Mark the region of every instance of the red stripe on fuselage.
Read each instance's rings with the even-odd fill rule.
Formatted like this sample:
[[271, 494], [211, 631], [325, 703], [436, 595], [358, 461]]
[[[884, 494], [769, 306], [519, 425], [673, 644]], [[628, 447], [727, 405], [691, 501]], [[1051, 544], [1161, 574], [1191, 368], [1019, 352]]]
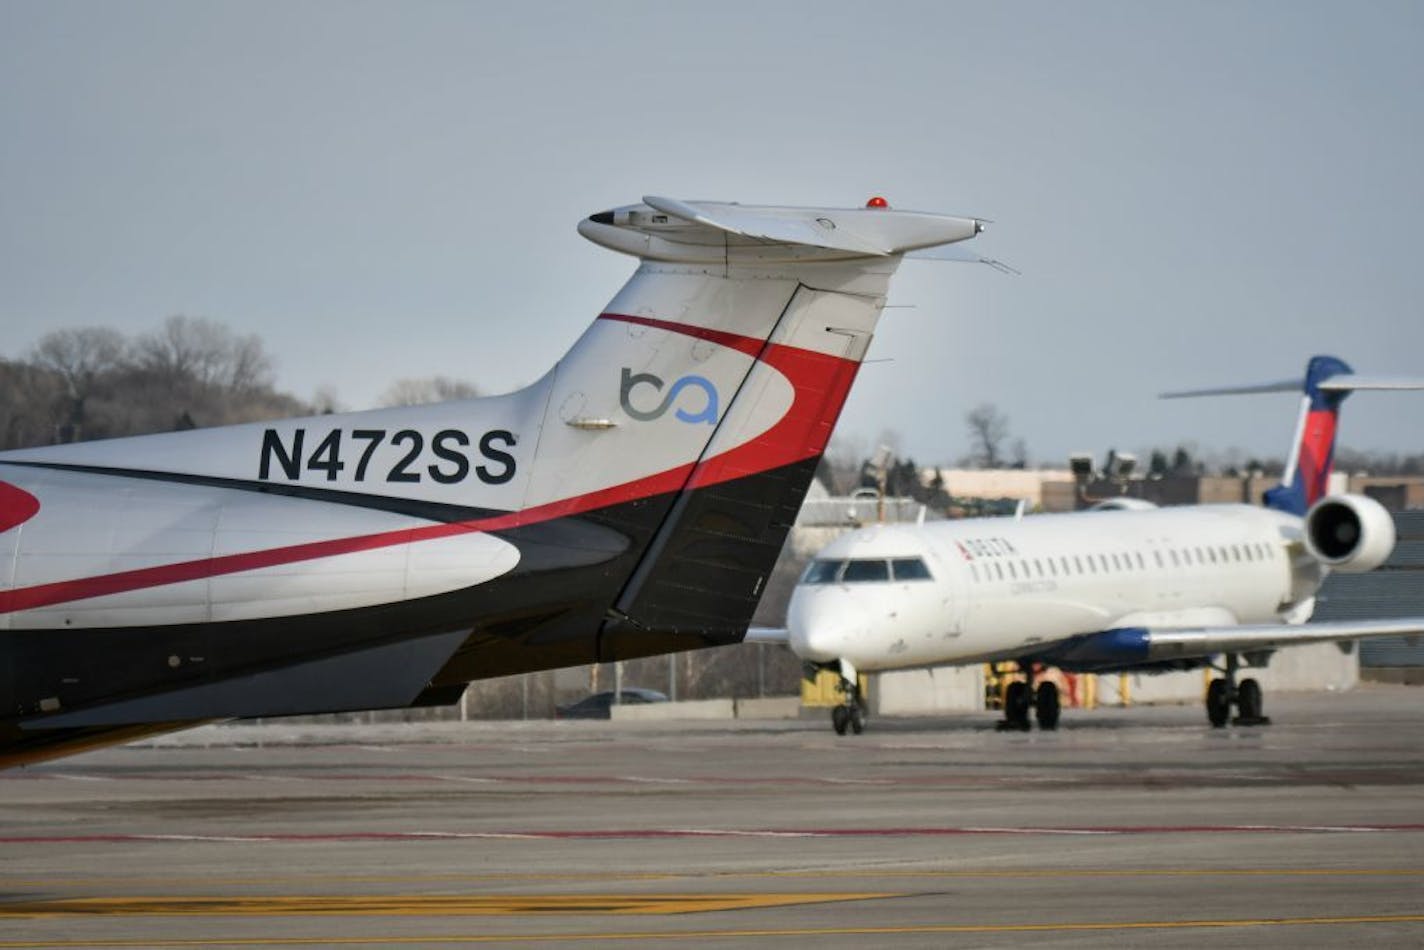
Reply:
[[432, 524], [408, 529], [322, 541], [171, 564], [0, 591], [0, 614], [306, 561], [477, 532], [495, 532], [581, 514], [606, 507], [693, 487], [704, 487], [769, 470], [817, 455], [823, 450], [860, 363], [714, 329], [626, 315], [604, 314], [603, 319], [639, 324], [704, 339], [760, 359], [786, 376], [795, 389], [792, 407], [770, 430], [746, 443], [698, 464], [690, 463], [612, 487], [505, 514], [469, 521]]

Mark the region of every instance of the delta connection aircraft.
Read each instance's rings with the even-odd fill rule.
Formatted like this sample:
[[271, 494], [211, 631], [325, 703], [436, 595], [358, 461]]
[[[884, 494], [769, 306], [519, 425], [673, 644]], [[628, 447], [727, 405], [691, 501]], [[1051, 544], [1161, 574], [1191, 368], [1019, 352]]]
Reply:
[[[552, 371], [528, 388], [498, 397], [5, 452], [0, 457], [0, 764], [10, 766], [217, 719], [453, 703], [473, 679], [740, 642], [866, 351], [892, 277], [905, 253], [965, 241], [983, 229], [976, 219], [893, 210], [880, 198], [857, 210], [760, 207], [651, 198], [582, 220], [579, 233], [595, 243], [640, 259], [634, 275]], [[975, 260], [953, 248], [926, 255]]]
[[1322, 356], [1310, 360], [1304, 380], [1170, 394], [1180, 396], [1304, 390], [1299, 421], [1282, 484], [1266, 493], [1265, 505], [1197, 505], [1162, 509], [1141, 500], [1117, 499], [1090, 511], [1015, 519], [987, 518], [870, 527], [848, 533], [820, 550], [792, 594], [786, 631], [754, 629], [752, 639], [786, 641], [811, 669], [836, 669], [846, 701], [831, 710], [836, 732], [862, 731], [866, 717], [858, 690], [858, 672], [1014, 660], [1029, 677], [1007, 687], [1003, 726], [1027, 730], [1031, 706], [1041, 729], [1056, 729], [1060, 714], [1059, 691], [1053, 682], [1031, 683], [1034, 663], [1090, 672], [1185, 670], [1209, 664], [1220, 671], [1204, 697], [1210, 724], [1225, 726], [1235, 706], [1238, 725], [1263, 725], [1262, 692], [1255, 678], [1236, 679], [1241, 665], [1264, 666], [1275, 649], [1299, 644], [1424, 633], [1424, 616], [1385, 621], [1307, 623], [1327, 572], [1368, 572], [1387, 560], [1395, 543], [1393, 520], [1383, 507], [1366, 495], [1326, 495], [1340, 403], [1354, 389], [1424, 389], [1424, 380], [1358, 377], [1341, 360]]

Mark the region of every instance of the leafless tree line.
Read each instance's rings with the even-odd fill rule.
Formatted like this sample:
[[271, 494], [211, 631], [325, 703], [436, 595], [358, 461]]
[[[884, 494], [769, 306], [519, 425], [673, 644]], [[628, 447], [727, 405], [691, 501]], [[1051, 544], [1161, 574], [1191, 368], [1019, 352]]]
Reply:
[[57, 330], [42, 337], [25, 359], [0, 359], [0, 448], [16, 448], [234, 423], [311, 413], [312, 405], [273, 388], [273, 363], [257, 335], [239, 335], [216, 321], [180, 315], [168, 318], [157, 330], [130, 338], [110, 328], [88, 327]]

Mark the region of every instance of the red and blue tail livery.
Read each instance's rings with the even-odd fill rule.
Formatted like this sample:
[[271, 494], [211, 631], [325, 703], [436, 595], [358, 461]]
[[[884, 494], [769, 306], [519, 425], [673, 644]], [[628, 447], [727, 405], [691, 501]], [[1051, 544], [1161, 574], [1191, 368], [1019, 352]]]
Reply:
[[1349, 365], [1336, 357], [1321, 355], [1309, 360], [1303, 383], [1304, 394], [1298, 426], [1281, 484], [1265, 492], [1265, 501], [1268, 507], [1303, 516], [1309, 508], [1326, 495], [1333, 463], [1340, 408], [1350, 389], [1323, 389], [1322, 384], [1331, 379], [1354, 374]]
[[1280, 392], [1302, 392], [1300, 413], [1280, 485], [1267, 491], [1263, 499], [1268, 507], [1302, 517], [1328, 494], [1341, 404], [1350, 393], [1357, 390], [1416, 390], [1424, 388], [1424, 378], [1356, 374], [1341, 358], [1320, 354], [1309, 360], [1304, 377], [1263, 383], [1163, 393], [1161, 398], [1174, 398]]

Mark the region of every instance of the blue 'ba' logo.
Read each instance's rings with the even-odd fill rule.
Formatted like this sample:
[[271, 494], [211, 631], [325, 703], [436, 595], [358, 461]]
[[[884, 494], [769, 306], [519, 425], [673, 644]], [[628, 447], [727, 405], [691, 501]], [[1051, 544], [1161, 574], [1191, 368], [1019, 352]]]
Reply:
[[633, 407], [630, 396], [635, 386], [649, 385], [661, 393], [665, 385], [664, 379], [650, 373], [633, 373], [631, 369], [624, 367], [622, 371], [620, 394], [620, 405], [630, 417], [640, 421], [652, 421], [665, 414], [684, 389], [692, 388], [701, 390], [705, 396], [705, 404], [699, 412], [689, 412], [680, 408], [674, 413], [681, 422], [716, 424], [719, 411], [718, 393], [714, 385], [704, 377], [696, 375], [683, 376], [671, 384], [658, 404], [650, 410], [641, 410]]

